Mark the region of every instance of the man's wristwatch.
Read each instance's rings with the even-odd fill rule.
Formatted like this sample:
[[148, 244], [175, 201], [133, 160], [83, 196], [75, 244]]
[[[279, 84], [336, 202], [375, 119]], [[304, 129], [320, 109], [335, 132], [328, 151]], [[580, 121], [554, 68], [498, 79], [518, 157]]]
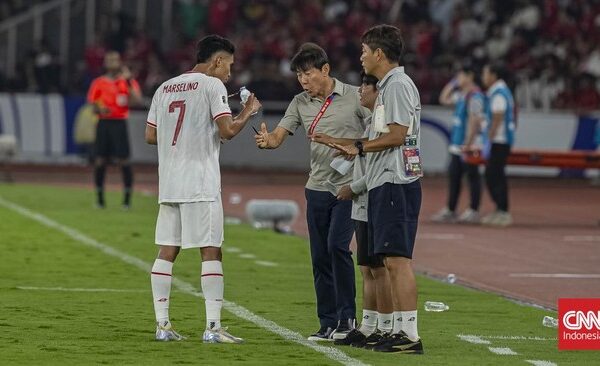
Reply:
[[360, 157], [364, 157], [363, 144], [361, 140], [356, 140], [358, 141], [355, 141], [354, 145], [358, 150], [358, 154]]

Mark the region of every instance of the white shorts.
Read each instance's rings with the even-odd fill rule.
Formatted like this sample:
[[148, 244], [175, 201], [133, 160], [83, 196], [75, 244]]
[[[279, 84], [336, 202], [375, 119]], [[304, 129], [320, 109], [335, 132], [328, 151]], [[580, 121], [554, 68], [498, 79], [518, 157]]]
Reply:
[[204, 202], [176, 203], [161, 203], [159, 211], [156, 226], [155, 242], [159, 245], [178, 246], [184, 248], [221, 247], [223, 240], [223, 209], [220, 194], [216, 201]]

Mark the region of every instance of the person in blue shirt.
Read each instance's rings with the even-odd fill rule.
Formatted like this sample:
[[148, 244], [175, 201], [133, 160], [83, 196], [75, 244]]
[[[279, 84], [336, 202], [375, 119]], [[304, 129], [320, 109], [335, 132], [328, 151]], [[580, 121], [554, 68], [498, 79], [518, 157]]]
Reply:
[[[453, 105], [455, 109], [449, 149], [450, 159], [448, 170], [448, 197], [447, 206], [431, 218], [433, 222], [453, 223], [457, 222], [475, 224], [480, 222], [479, 210], [481, 191], [481, 182], [478, 165], [466, 163], [463, 159], [463, 151], [473, 149], [474, 144], [479, 144], [478, 137], [481, 133], [484, 120], [485, 97], [476, 83], [476, 72], [471, 66], [464, 66], [458, 73], [442, 90], [439, 100], [441, 104], [449, 106]], [[466, 172], [470, 190], [470, 206], [459, 216], [456, 212], [457, 205], [461, 190], [462, 178]]]
[[487, 88], [486, 117], [486, 125], [485, 132], [489, 142], [489, 152], [484, 150], [484, 156], [487, 156], [485, 175], [486, 184], [493, 201], [496, 205], [496, 210], [482, 219], [483, 224], [503, 227], [511, 225], [513, 220], [509, 211], [508, 184], [505, 169], [511, 148], [514, 142], [516, 125], [515, 104], [512, 93], [504, 80], [505, 70], [503, 65], [499, 63], [493, 63], [485, 66], [482, 75], [483, 85]]

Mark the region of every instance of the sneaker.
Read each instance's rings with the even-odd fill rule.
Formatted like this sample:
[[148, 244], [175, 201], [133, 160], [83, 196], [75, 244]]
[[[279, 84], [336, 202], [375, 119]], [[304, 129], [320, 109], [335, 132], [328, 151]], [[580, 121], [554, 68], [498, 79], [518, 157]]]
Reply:
[[353, 319], [343, 319], [345, 320], [340, 320], [337, 327], [332, 334], [332, 339], [337, 340], [344, 339], [355, 327], [355, 320]]
[[377, 352], [392, 352], [396, 353], [417, 354], [424, 354], [423, 345], [421, 339], [414, 341], [410, 340], [405, 333], [401, 331], [401, 332], [396, 334], [392, 334], [385, 343], [379, 345], [374, 347], [373, 350]]
[[481, 219], [481, 223], [485, 225], [491, 225], [495, 220], [498, 214], [498, 211], [495, 211], [485, 216]]
[[170, 322], [166, 321], [161, 324], [157, 323], [155, 338], [158, 341], [181, 341], [187, 338], [182, 336], [175, 331], [172, 327]]
[[330, 327], [321, 327], [317, 332], [313, 334], [308, 337], [308, 340], [313, 341], [333, 341], [333, 339], [331, 336], [334, 331], [334, 329]]
[[469, 209], [465, 210], [458, 218], [458, 222], [460, 223], [467, 224], [479, 224], [481, 219], [479, 214], [478, 211], [469, 208]]
[[387, 343], [390, 341], [392, 335], [389, 333], [374, 333], [374, 334], [368, 337], [369, 338], [363, 347], [364, 348], [368, 350], [372, 350], [376, 347], [378, 347]]
[[510, 226], [513, 222], [512, 216], [510, 213], [503, 211], [498, 211], [494, 220], [490, 222], [490, 225], [501, 227], [505, 227]]
[[447, 208], [444, 208], [434, 215], [432, 216], [431, 220], [436, 223], [452, 223], [456, 222], [457, 217], [455, 212], [451, 211]]
[[383, 333], [379, 330], [375, 330], [377, 331], [366, 337], [363, 338], [365, 339], [354, 342], [351, 343], [351, 347], [370, 349], [377, 343], [385, 336], [385, 333]]
[[364, 334], [357, 329], [353, 329], [342, 339], [334, 339], [334, 344], [337, 345], [351, 345], [355, 343], [364, 343], [367, 338]]
[[217, 329], [206, 329], [203, 334], [203, 343], [230, 343], [237, 344], [245, 342], [242, 338], [236, 337], [232, 335], [227, 332], [227, 328], [221, 328]]

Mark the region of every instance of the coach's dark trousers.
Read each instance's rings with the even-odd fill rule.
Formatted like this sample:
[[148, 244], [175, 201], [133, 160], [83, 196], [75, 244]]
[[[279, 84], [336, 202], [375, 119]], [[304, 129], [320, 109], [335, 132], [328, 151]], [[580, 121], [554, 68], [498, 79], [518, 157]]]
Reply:
[[354, 319], [356, 310], [355, 303], [355, 296], [356, 292], [355, 283], [354, 266], [349, 246], [351, 241], [354, 229], [351, 213], [352, 201], [339, 201], [331, 193], [306, 189], [305, 193], [307, 201], [307, 220], [310, 238], [310, 245], [314, 280], [317, 302], [317, 311], [321, 327], [329, 327], [336, 328], [339, 319]]

